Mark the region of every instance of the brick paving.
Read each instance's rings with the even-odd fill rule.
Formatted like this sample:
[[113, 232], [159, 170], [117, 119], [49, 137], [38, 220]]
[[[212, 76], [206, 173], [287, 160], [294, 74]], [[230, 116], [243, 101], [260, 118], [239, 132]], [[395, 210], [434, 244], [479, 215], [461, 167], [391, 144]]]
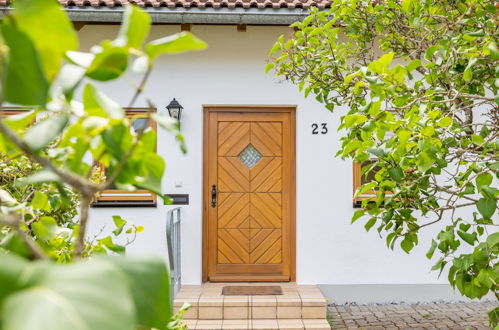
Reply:
[[382, 329], [489, 329], [487, 312], [492, 309], [498, 306], [497, 302], [473, 302], [469, 303], [439, 303], [417, 304], [361, 305], [328, 305], [328, 316], [333, 329], [367, 329], [371, 330]]

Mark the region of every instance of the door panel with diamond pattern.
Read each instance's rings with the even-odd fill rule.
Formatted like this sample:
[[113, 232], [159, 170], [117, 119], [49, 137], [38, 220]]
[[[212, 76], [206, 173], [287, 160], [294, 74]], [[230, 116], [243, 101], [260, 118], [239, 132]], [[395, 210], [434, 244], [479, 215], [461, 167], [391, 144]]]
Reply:
[[291, 249], [292, 232], [291, 211], [291, 198], [292, 166], [291, 113], [225, 113], [208, 113], [211, 117], [208, 129], [213, 130], [209, 135], [209, 145], [215, 145], [208, 156], [209, 186], [216, 184], [218, 190], [217, 197], [217, 205], [210, 210], [208, 222], [209, 231], [208, 238], [209, 257], [208, 270], [208, 279], [213, 281], [220, 280], [291, 280], [291, 264], [294, 253]]

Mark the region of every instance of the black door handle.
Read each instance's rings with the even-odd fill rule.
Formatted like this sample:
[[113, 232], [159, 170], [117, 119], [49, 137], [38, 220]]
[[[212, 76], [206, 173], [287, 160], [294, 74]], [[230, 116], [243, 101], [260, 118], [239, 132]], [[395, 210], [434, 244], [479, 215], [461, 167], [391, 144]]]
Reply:
[[212, 185], [212, 189], [211, 194], [212, 198], [211, 205], [214, 209], [215, 208], [217, 203], [217, 194], [216, 185]]

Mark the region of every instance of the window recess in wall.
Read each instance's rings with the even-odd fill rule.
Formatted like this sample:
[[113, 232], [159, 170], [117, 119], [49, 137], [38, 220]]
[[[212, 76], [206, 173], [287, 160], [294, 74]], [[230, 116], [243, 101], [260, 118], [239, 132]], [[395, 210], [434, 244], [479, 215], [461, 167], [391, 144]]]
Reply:
[[[157, 203], [157, 196], [146, 190], [140, 190], [131, 191], [121, 190], [114, 187], [110, 189], [103, 190], [92, 205], [94, 207], [156, 207]], [[157, 131], [157, 126], [155, 121], [149, 118], [147, 114], [150, 109], [148, 108], [125, 108], [126, 114], [133, 122], [133, 127], [136, 131], [144, 127], [149, 127], [155, 131]], [[103, 177], [106, 178], [106, 169], [103, 164], [96, 161]]]
[[25, 128], [28, 129], [33, 125], [34, 125], [36, 121], [36, 117], [34, 112], [32, 108], [24, 107], [0, 107], [0, 118], [5, 118], [6, 121], [12, 120], [15, 121], [20, 120], [20, 119], [29, 121], [29, 125]]
[[[375, 167], [376, 159], [370, 159], [362, 163], [354, 162], [353, 165], [353, 207], [360, 207], [363, 200], [369, 199], [369, 202], [374, 202], [377, 196], [378, 189], [368, 190], [359, 195], [355, 197], [355, 193], [358, 188], [375, 180], [375, 175], [380, 169], [377, 165]], [[387, 195], [391, 193], [386, 192]]]
[[33, 110], [29, 108], [19, 107], [0, 107], [0, 118], [5, 117], [26, 113], [28, 111]]

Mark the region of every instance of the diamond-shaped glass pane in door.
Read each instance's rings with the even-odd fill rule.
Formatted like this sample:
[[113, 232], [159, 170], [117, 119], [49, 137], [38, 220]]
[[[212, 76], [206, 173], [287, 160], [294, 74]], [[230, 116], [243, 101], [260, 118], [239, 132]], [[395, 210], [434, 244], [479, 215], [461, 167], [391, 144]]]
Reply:
[[238, 157], [244, 165], [251, 169], [253, 167], [264, 157], [250, 144], [238, 155]]

